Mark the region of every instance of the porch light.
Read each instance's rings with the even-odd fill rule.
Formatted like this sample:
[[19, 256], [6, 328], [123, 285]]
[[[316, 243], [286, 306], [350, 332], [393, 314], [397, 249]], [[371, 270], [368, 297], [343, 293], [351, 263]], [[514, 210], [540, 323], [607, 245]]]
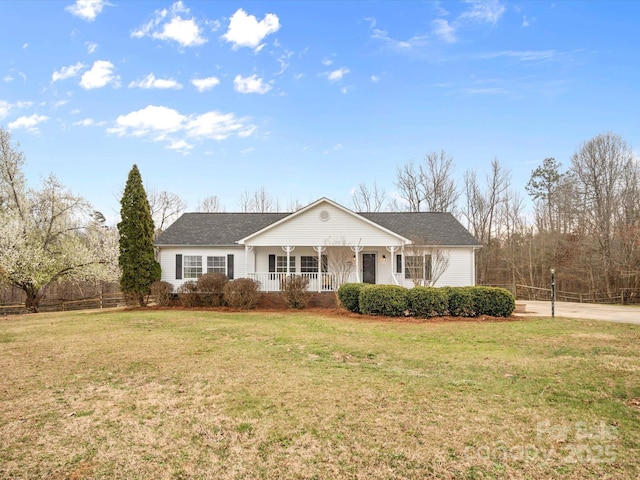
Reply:
[[382, 255], [382, 262], [386, 262], [386, 255]]

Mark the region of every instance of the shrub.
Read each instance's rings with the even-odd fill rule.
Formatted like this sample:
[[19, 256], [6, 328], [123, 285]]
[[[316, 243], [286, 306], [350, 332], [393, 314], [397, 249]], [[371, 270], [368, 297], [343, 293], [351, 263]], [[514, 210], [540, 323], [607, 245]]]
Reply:
[[338, 289], [337, 294], [340, 304], [349, 311], [355, 313], [360, 313], [359, 300], [360, 291], [366, 285], [363, 283], [344, 283]]
[[361, 289], [359, 297], [359, 306], [361, 313], [371, 315], [400, 316], [404, 315], [408, 308], [408, 302], [407, 289], [403, 287], [394, 285], [366, 285]]
[[227, 282], [224, 287], [223, 297], [226, 304], [233, 308], [250, 309], [255, 307], [258, 303], [262, 294], [259, 290], [260, 283], [254, 280], [246, 278], [240, 278], [238, 279]]
[[408, 296], [409, 310], [412, 315], [418, 317], [425, 318], [445, 315], [448, 308], [448, 300], [446, 291], [439, 288], [417, 286], [408, 291]]
[[161, 306], [168, 306], [171, 302], [173, 291], [173, 285], [168, 282], [162, 281], [157, 281], [152, 283], [150, 289], [151, 295], [155, 297], [157, 304]]
[[146, 300], [149, 296], [136, 292], [123, 292], [123, 297], [126, 305], [130, 307], [135, 307], [146, 306]]
[[307, 291], [309, 282], [308, 278], [298, 275], [293, 275], [285, 278], [282, 288], [282, 293], [289, 308], [301, 309], [306, 308], [308, 304], [309, 296]]
[[198, 279], [197, 284], [200, 300], [205, 305], [216, 307], [223, 305], [223, 299], [224, 287], [228, 281], [227, 276], [222, 273], [208, 273], [203, 275]]
[[178, 295], [180, 303], [183, 307], [193, 307], [198, 305], [198, 287], [196, 281], [187, 281], [181, 285], [178, 289]]
[[474, 287], [444, 287], [443, 290], [445, 291], [448, 298], [448, 312], [450, 316], [472, 317], [476, 315], [474, 304], [474, 299], [470, 289]]
[[473, 299], [474, 307], [477, 315], [486, 315], [500, 317], [509, 317], [515, 309], [515, 299], [510, 291], [500, 288], [479, 286], [471, 288]]

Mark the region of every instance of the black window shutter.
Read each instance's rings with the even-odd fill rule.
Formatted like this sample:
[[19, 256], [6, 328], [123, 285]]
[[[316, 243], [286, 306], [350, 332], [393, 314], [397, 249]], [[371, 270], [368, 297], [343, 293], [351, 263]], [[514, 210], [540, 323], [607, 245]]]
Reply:
[[269, 266], [268, 264], [269, 272], [275, 272], [276, 270], [276, 258], [275, 254], [270, 254], [268, 258]]
[[396, 257], [396, 273], [402, 273], [402, 256], [401, 254], [397, 254]]
[[176, 254], [176, 267], [175, 278], [178, 279], [182, 279], [182, 255], [180, 254]]
[[227, 257], [227, 275], [228, 279], [234, 279], [234, 255], [232, 254], [228, 254]]

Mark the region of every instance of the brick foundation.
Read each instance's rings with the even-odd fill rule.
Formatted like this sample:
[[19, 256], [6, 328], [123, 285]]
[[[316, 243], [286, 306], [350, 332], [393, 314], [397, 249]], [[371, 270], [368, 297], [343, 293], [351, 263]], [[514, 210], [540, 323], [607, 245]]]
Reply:
[[[336, 296], [334, 292], [309, 292], [309, 307], [314, 308], [336, 308], [337, 306]], [[278, 292], [263, 292], [257, 307], [258, 309], [262, 308], [267, 309], [285, 309], [287, 308], [283, 294]]]

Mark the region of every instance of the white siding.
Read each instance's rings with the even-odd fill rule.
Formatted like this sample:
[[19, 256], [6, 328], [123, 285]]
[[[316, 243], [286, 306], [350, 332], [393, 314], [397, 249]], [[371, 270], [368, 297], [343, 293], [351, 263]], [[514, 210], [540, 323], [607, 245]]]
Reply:
[[449, 264], [447, 269], [438, 280], [435, 286], [469, 286], [475, 284], [473, 264], [474, 266], [474, 252], [472, 248], [453, 248], [448, 250], [449, 256]]
[[[323, 202], [314, 207], [267, 230], [247, 240], [246, 244], [256, 246], [290, 245], [297, 246], [342, 245], [380, 246], [395, 245], [401, 244], [401, 238], [358, 217], [328, 203]], [[322, 212], [326, 212], [329, 218], [323, 222], [321, 216]]]
[[[449, 258], [449, 263], [447, 268], [437, 280], [434, 287], [452, 286], [470, 286], [475, 285], [475, 260], [474, 249], [467, 247], [454, 248], [442, 249]], [[399, 279], [405, 287], [410, 288], [414, 286], [412, 279], [404, 279], [404, 272], [398, 275]]]
[[[170, 283], [174, 286], [174, 290], [181, 286], [184, 282], [192, 279], [176, 279], [176, 255], [179, 254], [183, 255], [183, 265], [184, 263], [184, 256], [202, 256], [203, 273], [206, 273], [207, 263], [206, 256], [226, 256], [229, 254], [234, 254], [234, 278], [246, 277], [247, 272], [245, 258], [245, 248], [207, 248], [201, 247], [197, 248], [191, 247], [164, 247], [160, 250], [159, 261], [162, 271], [161, 280]], [[250, 262], [252, 261], [252, 254], [249, 254]]]

